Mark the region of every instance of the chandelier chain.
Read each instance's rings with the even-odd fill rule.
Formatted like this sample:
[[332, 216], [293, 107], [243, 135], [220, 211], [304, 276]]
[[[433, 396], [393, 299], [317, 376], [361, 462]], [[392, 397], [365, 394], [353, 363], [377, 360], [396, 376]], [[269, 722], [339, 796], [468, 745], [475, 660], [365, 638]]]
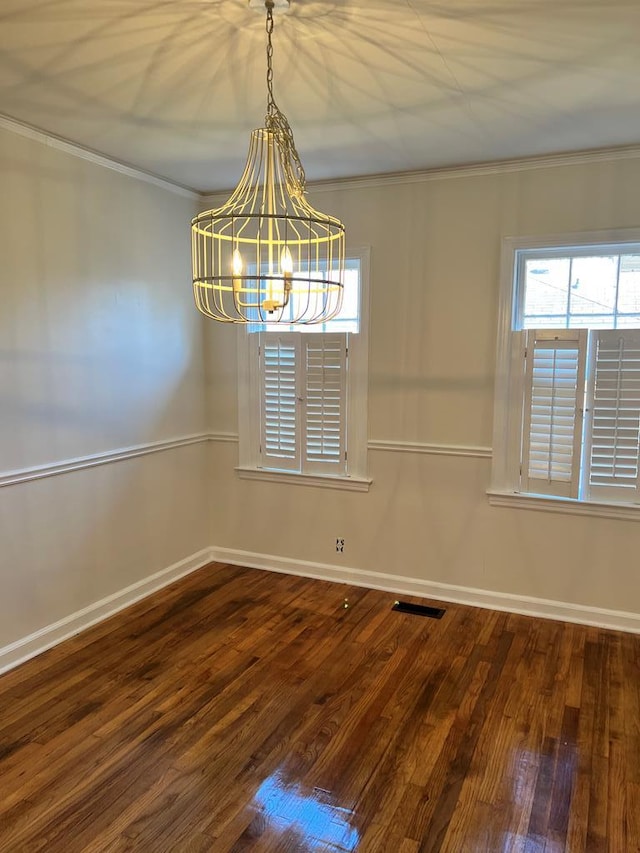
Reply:
[[274, 4], [273, 0], [265, 0], [265, 6], [267, 11], [266, 20], [267, 46], [266, 50], [267, 60], [267, 111], [265, 121], [266, 127], [277, 136], [284, 153], [285, 167], [288, 179], [292, 187], [296, 187], [301, 195], [304, 191], [306, 180], [305, 172], [296, 148], [292, 130], [286, 117], [276, 104], [273, 92], [273, 53], [272, 36], [274, 25], [273, 12]]

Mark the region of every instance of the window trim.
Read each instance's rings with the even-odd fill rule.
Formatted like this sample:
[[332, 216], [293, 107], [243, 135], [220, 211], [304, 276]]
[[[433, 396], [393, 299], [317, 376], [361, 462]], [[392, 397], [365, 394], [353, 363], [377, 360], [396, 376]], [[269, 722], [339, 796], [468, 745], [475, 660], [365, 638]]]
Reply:
[[240, 479], [253, 480], [328, 488], [341, 489], [349, 491], [368, 491], [371, 484], [371, 479], [358, 477], [353, 475], [339, 475], [334, 474], [328, 475], [302, 473], [292, 471], [247, 467], [238, 465], [235, 469]]
[[549, 512], [633, 521], [640, 521], [640, 504], [583, 500], [555, 496], [528, 494], [510, 491], [504, 491], [489, 489], [487, 492], [489, 504], [493, 506]]
[[522, 384], [518, 371], [522, 362], [525, 335], [514, 335], [514, 321], [522, 295], [517, 287], [519, 273], [518, 252], [540, 250], [540, 255], [556, 250], [579, 253], [597, 247], [598, 252], [611, 248], [617, 255], [625, 244], [640, 244], [640, 228], [629, 228], [549, 235], [511, 236], [503, 238], [501, 250], [494, 402], [493, 448], [491, 482], [487, 492], [491, 505], [543, 509], [547, 511], [640, 520], [640, 505], [622, 502], [609, 502], [523, 493], [517, 490], [520, 473], [520, 449], [522, 418]]
[[239, 463], [236, 469], [238, 478], [361, 491], [368, 491], [371, 482], [367, 474], [367, 439], [368, 379], [370, 292], [370, 247], [346, 249], [346, 258], [360, 261], [360, 329], [358, 333], [349, 333], [349, 366], [347, 372], [347, 390], [348, 412], [346, 428], [347, 434], [348, 472], [344, 474], [311, 474], [307, 472], [283, 471], [260, 467], [259, 443], [254, 439], [259, 433], [259, 406], [255, 402], [260, 399], [259, 373], [254, 363], [256, 345], [252, 338], [260, 333], [249, 334], [244, 326], [239, 325], [237, 331], [238, 420], [239, 442]]

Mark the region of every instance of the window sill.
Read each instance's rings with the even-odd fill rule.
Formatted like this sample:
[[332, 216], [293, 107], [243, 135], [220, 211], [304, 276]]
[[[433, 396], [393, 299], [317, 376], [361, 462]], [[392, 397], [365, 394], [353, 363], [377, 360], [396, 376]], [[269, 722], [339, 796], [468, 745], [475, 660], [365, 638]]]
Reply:
[[258, 468], [240, 466], [235, 468], [240, 479], [257, 480], [278, 483], [285, 483], [323, 488], [362, 492], [368, 492], [372, 481], [368, 479], [354, 476], [334, 476], [310, 474], [302, 474], [294, 472], [270, 470]]
[[582, 501], [569, 498], [517, 493], [505, 491], [488, 491], [489, 505], [548, 512], [617, 519], [640, 521], [640, 504], [629, 504], [606, 502]]

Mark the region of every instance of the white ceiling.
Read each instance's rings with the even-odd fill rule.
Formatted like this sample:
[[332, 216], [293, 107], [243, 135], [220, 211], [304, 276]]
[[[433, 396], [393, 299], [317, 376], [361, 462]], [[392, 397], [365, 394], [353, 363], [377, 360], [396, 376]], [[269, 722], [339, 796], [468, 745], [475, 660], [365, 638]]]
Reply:
[[[289, 13], [276, 12], [274, 39], [275, 97], [290, 121], [308, 178], [318, 179], [407, 170], [640, 143], [640, 2], [634, 0], [307, 0], [293, 0]], [[249, 8], [245, 0], [0, 0], [0, 113], [200, 191], [233, 187], [244, 163], [250, 129], [263, 124], [266, 96], [264, 14]]]

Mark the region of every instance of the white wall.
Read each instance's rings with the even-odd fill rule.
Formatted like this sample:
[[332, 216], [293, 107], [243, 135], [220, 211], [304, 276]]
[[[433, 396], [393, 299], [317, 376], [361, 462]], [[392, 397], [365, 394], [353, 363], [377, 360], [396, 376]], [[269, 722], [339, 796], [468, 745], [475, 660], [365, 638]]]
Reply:
[[142, 446], [201, 433], [204, 429], [202, 324], [194, 309], [190, 285], [189, 222], [196, 204], [192, 198], [114, 171], [29, 138], [0, 129], [0, 486], [0, 649], [185, 558], [207, 545], [209, 533], [203, 524], [207, 485], [205, 470], [206, 446], [204, 442], [165, 450], [53, 476], [50, 466], [134, 446]]
[[[372, 288], [370, 345], [369, 440], [453, 445], [458, 448], [491, 446], [493, 395], [501, 240], [505, 236], [574, 232], [640, 226], [640, 159], [612, 159], [608, 161], [578, 163], [366, 187], [350, 186], [311, 193], [317, 207], [344, 219], [351, 246], [371, 245]], [[639, 522], [588, 518], [490, 506], [486, 494], [490, 478], [490, 459], [369, 450], [369, 468], [374, 482], [368, 494], [238, 480], [233, 469], [237, 459], [237, 445], [213, 441], [210, 449], [212, 477], [215, 485], [209, 531], [212, 544], [225, 548], [497, 592], [510, 596], [527, 596], [586, 606], [640, 613], [640, 593], [635, 556], [640, 545]], [[236, 432], [234, 384], [236, 330], [207, 325], [209, 407], [211, 427], [216, 433]], [[346, 538], [345, 554], [337, 558], [335, 537]]]
[[[405, 578], [640, 613], [640, 590], [634, 564], [640, 533], [638, 523], [490, 507], [486, 497], [491, 460], [454, 454], [491, 445], [500, 240], [503, 236], [630, 227], [640, 225], [640, 162], [634, 159], [364, 187], [347, 186], [313, 193], [316, 205], [345, 219], [351, 246], [372, 246], [369, 412], [369, 440], [452, 445], [452, 456], [369, 450], [372, 487], [368, 494], [239, 480], [234, 472], [238, 447], [233, 441], [181, 442], [210, 430], [220, 438], [237, 432], [236, 337], [240, 330], [202, 320], [194, 309], [189, 284], [189, 222], [196, 205], [192, 199], [0, 129], [0, 667], [56, 637], [47, 628], [106, 598], [159, 572], [210, 546], [274, 558], [335, 568], [336, 575], [349, 579], [350, 569]], [[347, 541], [343, 557], [334, 552], [338, 535]]]

